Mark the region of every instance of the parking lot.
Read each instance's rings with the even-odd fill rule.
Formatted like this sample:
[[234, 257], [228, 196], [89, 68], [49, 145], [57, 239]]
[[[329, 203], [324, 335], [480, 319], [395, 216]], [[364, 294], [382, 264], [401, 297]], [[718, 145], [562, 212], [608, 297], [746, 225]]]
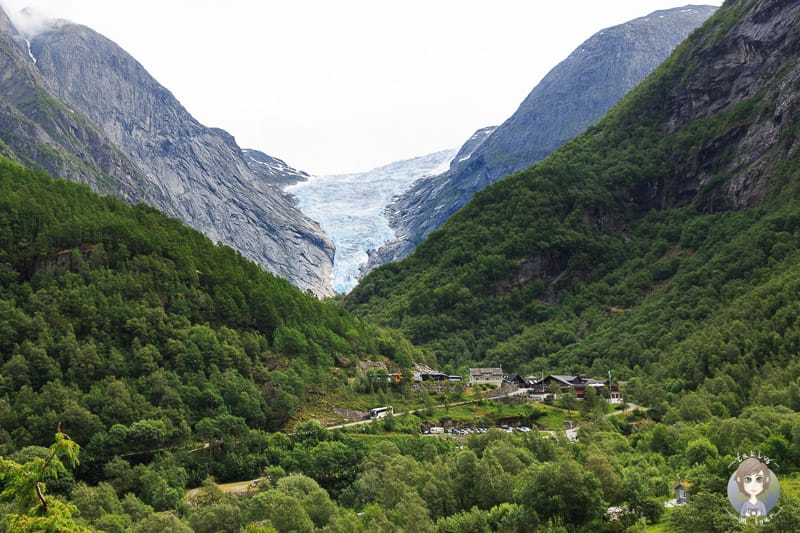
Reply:
[[517, 432], [524, 433], [531, 432], [532, 428], [525, 426], [513, 426], [503, 425], [495, 428], [486, 428], [482, 427], [474, 428], [445, 428], [438, 426], [434, 426], [423, 431], [423, 434], [427, 434], [434, 435], [438, 434], [463, 435], [484, 434], [493, 429], [495, 429], [509, 433]]

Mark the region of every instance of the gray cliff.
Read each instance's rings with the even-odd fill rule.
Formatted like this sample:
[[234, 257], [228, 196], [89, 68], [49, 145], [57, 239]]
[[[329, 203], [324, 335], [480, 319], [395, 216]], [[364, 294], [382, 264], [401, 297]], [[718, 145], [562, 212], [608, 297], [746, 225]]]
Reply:
[[114, 195], [130, 202], [141, 201], [152, 203], [158, 194], [158, 185], [152, 181], [93, 124], [83, 115], [66, 106], [53, 96], [49, 83], [36, 68], [25, 38], [17, 32], [7, 15], [0, 8], [0, 154], [31, 167], [43, 169], [52, 175], [89, 185], [99, 192]]
[[130, 202], [145, 202], [203, 232], [211, 239], [227, 244], [271, 272], [319, 296], [333, 295], [330, 279], [335, 248], [316, 223], [305, 217], [279, 188], [283, 179], [298, 179], [303, 175], [275, 158], [268, 172], [263, 166], [254, 171], [248, 157], [226, 131], [205, 127], [192, 117], [166, 88], [157, 83], [136, 60], [108, 39], [85, 27], [61, 20], [27, 41], [13, 30], [4, 12], [0, 18], [0, 31], [4, 43], [2, 65], [3, 80], [14, 79], [0, 99], [0, 121], [11, 128], [4, 138], [11, 156], [27, 164], [42, 167], [58, 177], [86, 183], [100, 192], [116, 194]]
[[800, 47], [800, 3], [780, 0], [728, 0], [723, 7], [731, 12], [729, 20], [741, 19], [734, 24], [718, 22], [715, 32], [707, 32], [689, 42], [689, 52], [675, 59], [674, 71], [690, 73], [673, 85], [661, 100], [663, 120], [660, 125], [667, 135], [698, 119], [706, 119], [736, 110], [739, 120], [703, 145], [679, 154], [671, 162], [671, 172], [662, 178], [631, 187], [620, 194], [642, 211], [694, 204], [700, 211], [709, 212], [745, 209], [761, 205], [769, 198], [770, 190], [796, 179], [796, 162], [800, 153], [800, 114], [800, 70], [797, 66]]
[[244, 149], [243, 153], [250, 169], [257, 175], [269, 183], [282, 189], [287, 186], [293, 185], [299, 182], [307, 181], [311, 176], [306, 172], [295, 169], [282, 160], [255, 149]]
[[548, 73], [526, 98], [511, 117], [487, 135], [481, 130], [465, 144], [464, 154], [457, 155], [447, 173], [417, 183], [387, 208], [390, 223], [398, 238], [372, 254], [365, 271], [405, 257], [432, 231], [438, 228], [455, 212], [468, 202], [473, 194], [507, 175], [525, 168], [544, 158], [554, 150], [595, 122], [621, 98], [649, 74], [696, 28], [714, 13], [715, 6], [689, 6], [661, 11], [600, 31], [588, 39]]

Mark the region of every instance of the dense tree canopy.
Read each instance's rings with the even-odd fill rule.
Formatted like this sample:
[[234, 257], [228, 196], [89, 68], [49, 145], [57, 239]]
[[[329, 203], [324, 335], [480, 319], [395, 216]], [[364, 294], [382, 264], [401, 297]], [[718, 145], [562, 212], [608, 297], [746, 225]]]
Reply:
[[[0, 456], [48, 445], [59, 424], [83, 450], [79, 471], [49, 482], [50, 489], [68, 495], [77, 478], [88, 482], [107, 481], [123, 495], [131, 490], [157, 511], [179, 508], [184, 488], [214, 474], [220, 480], [258, 477], [269, 460], [255, 451], [264, 449], [268, 431], [280, 430], [303, 409], [309, 395], [347, 385], [354, 361], [363, 358], [397, 359], [397, 365], [410, 365], [413, 347], [398, 335], [360, 322], [331, 302], [321, 302], [260, 269], [229, 248], [211, 243], [207, 238], [146, 206], [130, 206], [91, 193], [86, 187], [54, 179], [0, 159]], [[332, 445], [317, 461], [321, 479], [333, 486], [352, 475], [355, 449], [343, 451]], [[147, 464], [160, 453], [163, 466], [156, 469]]]
[[[544, 161], [485, 190], [404, 262], [375, 270], [346, 301], [347, 311], [334, 301], [320, 302], [150, 207], [126, 205], [0, 158], [0, 531], [250, 531], [401, 532], [632, 531], [657, 522], [670, 531], [725, 531], [740, 526], [725, 496], [729, 478], [742, 452], [769, 457], [783, 484], [779, 511], [763, 530], [788, 531], [800, 520], [797, 473], [800, 468], [800, 238], [800, 200], [796, 158], [778, 159], [769, 195], [759, 207], [720, 211], [707, 201], [730, 176], [714, 175], [692, 201], [671, 201], [650, 210], [635, 200], [637, 189], [671, 174], [675, 162], [755, 119], [769, 103], [770, 94], [761, 93], [722, 112], [667, 131], [660, 122], [670, 89], [684, 73], [673, 58], [597, 125]], [[527, 420], [549, 430], [512, 433], [495, 429], [471, 437], [419, 435], [421, 418], [397, 415], [349, 431], [329, 431], [313, 421], [317, 410], [403, 402], [452, 427], [476, 422], [457, 417], [450, 408], [467, 396], [476, 410], [490, 403], [475, 391], [409, 383], [411, 362], [421, 359], [461, 375], [469, 365], [501, 365], [510, 373], [583, 373], [625, 381], [625, 397], [643, 406], [632, 413], [611, 413], [602, 396], [562, 394], [553, 408], [525, 406]], [[387, 361], [404, 371], [400, 384], [390, 384], [386, 369], [356, 373], [357, 360]], [[663, 507], [678, 480], [690, 487], [691, 503], [675, 510]], [[721, 31], [735, 22], [740, 3], [724, 7], [708, 28]], [[217, 483], [242, 480], [248, 488], [239, 498]], [[563, 422], [579, 422], [578, 442], [564, 439]]]
[[[666, 124], [675, 87], [693, 72], [692, 54], [705, 39], [703, 30], [681, 46], [679, 51], [599, 122], [541, 162], [476, 193], [471, 201], [401, 263], [384, 266], [367, 275], [347, 298], [348, 308], [358, 315], [401, 330], [443, 367], [463, 374], [469, 366], [501, 366], [510, 373], [533, 374], [549, 372], [606, 376], [610, 369], [618, 379], [634, 381], [644, 403], [678, 402], [680, 394], [693, 390], [709, 402], [686, 401], [683, 415], [703, 420], [710, 410], [735, 416], [745, 404], [780, 404], [795, 410], [800, 371], [793, 357], [799, 350], [800, 326], [796, 320], [800, 261], [800, 196], [797, 181], [797, 158], [785, 150], [764, 161], [774, 174], [763, 202], [738, 211], [730, 208], [734, 201], [723, 202], [732, 174], [721, 171], [732, 156], [709, 162], [704, 172], [719, 175], [700, 184], [690, 197], [681, 197], [682, 178], [701, 147], [714, 146], [721, 151], [734, 132], [758, 126], [768, 110], [775, 108], [776, 87], [728, 104], [722, 111], [684, 123]], [[725, 6], [705, 27], [709, 34], [736, 23], [744, 6]], [[795, 137], [786, 132], [785, 149]]]

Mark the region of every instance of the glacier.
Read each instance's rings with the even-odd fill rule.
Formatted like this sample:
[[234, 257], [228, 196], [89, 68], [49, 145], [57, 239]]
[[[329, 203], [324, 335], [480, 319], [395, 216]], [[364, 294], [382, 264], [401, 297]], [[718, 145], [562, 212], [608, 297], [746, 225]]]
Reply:
[[395, 233], [390, 227], [385, 214], [386, 208], [395, 197], [407, 191], [416, 180], [438, 175], [447, 170], [458, 149], [450, 149], [382, 166], [366, 172], [347, 174], [312, 176], [305, 181], [287, 186], [283, 189], [295, 198], [302, 213], [316, 221], [334, 243], [335, 251], [331, 282], [336, 293], [347, 293], [357, 285], [361, 268], [368, 262], [368, 253], [395, 238]]

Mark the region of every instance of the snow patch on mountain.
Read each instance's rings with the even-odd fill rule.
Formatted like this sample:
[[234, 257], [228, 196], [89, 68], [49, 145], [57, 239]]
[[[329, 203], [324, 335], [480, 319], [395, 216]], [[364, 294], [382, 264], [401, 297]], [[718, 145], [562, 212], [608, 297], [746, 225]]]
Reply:
[[255, 149], [243, 149], [242, 151], [251, 170], [263, 179], [274, 185], [281, 187], [291, 185], [300, 181], [306, 181], [310, 176], [307, 172], [298, 170], [292, 167], [282, 160]]
[[363, 173], [336, 175], [312, 176], [307, 180], [288, 186], [284, 190], [295, 197], [302, 212], [310, 218], [318, 222], [323, 230], [332, 240], [336, 248], [333, 265], [332, 284], [336, 293], [347, 293], [357, 284], [361, 268], [368, 262], [368, 250], [374, 250], [396, 237], [389, 225], [384, 211], [394, 198], [405, 192], [418, 180], [437, 175], [447, 170], [458, 150], [452, 149], [389, 164]]

